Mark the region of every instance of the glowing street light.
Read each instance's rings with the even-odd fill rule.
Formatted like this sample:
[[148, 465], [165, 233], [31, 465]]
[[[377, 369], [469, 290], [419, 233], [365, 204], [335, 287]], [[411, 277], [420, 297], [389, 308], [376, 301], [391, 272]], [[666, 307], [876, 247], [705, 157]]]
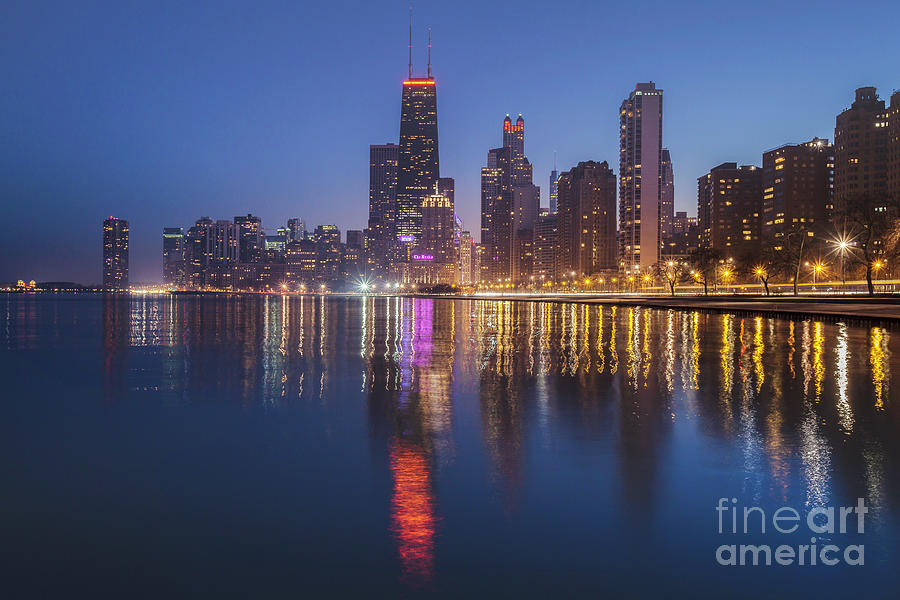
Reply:
[[824, 271], [824, 266], [821, 262], [817, 262], [812, 265], [813, 275], [813, 290], [816, 290], [817, 281], [819, 274]]

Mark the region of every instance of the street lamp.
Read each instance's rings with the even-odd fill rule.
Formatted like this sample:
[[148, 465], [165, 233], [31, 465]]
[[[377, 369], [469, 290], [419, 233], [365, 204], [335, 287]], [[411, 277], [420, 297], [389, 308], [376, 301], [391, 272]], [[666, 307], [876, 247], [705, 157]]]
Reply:
[[813, 266], [813, 291], [817, 290], [816, 289], [818, 274], [824, 270], [824, 266], [820, 263], [815, 263]]
[[841, 238], [835, 242], [838, 250], [840, 261], [840, 265], [842, 284], [842, 293], [845, 292], [846, 281], [844, 263], [845, 265], [845, 254], [849, 251], [850, 245], [849, 240]]
[[880, 260], [876, 260], [873, 265], [873, 269], [875, 272], [875, 278], [877, 281], [877, 273], [884, 265], [884, 263]]

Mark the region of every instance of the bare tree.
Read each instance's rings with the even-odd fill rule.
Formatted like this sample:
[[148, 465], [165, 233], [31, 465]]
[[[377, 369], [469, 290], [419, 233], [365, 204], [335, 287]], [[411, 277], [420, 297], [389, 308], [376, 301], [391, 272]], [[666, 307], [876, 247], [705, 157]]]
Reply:
[[688, 262], [693, 270], [692, 275], [704, 285], [704, 295], [708, 295], [708, 288], [709, 282], [715, 278], [718, 263], [722, 256], [718, 250], [707, 246], [700, 246], [690, 252]]
[[656, 276], [662, 279], [667, 283], [671, 295], [675, 296], [676, 285], [685, 282], [688, 278], [688, 271], [686, 263], [672, 259], [658, 262], [655, 266], [655, 272]]
[[770, 296], [769, 282], [772, 276], [781, 273], [789, 263], [785, 261], [785, 256], [782, 251], [777, 250], [771, 246], [767, 246], [760, 254], [757, 261], [753, 265], [749, 267], [750, 272], [763, 284], [766, 296]]
[[796, 223], [786, 232], [781, 240], [781, 245], [777, 252], [772, 270], [778, 275], [782, 275], [793, 283], [793, 295], [798, 295], [798, 289], [804, 257], [809, 256], [817, 252], [822, 241], [812, 235], [812, 230], [804, 223]]
[[848, 262], [864, 266], [869, 295], [874, 295], [873, 271], [886, 262], [898, 257], [900, 249], [900, 226], [898, 226], [898, 215], [900, 215], [900, 199], [883, 195], [861, 194], [846, 200], [842, 209], [838, 214], [838, 218], [843, 220], [844, 226], [851, 234], [853, 251], [848, 253]]

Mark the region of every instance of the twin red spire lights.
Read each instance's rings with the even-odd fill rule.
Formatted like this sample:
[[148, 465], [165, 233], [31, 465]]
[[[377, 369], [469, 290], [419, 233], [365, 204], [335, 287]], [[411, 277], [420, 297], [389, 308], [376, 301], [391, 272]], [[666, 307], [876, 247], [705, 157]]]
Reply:
[[524, 118], [520, 114], [515, 125], [513, 125], [509, 116], [505, 117], [503, 128], [504, 132], [511, 132], [524, 131]]

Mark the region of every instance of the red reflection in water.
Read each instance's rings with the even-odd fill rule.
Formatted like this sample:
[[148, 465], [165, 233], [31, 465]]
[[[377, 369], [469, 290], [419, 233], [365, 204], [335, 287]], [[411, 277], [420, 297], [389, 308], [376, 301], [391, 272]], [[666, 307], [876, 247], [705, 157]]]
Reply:
[[432, 489], [430, 468], [423, 450], [415, 445], [401, 440], [395, 440], [390, 447], [390, 466], [394, 481], [394, 486], [391, 509], [392, 530], [397, 541], [404, 581], [414, 585], [422, 585], [431, 581], [434, 573], [434, 541], [436, 522]]

